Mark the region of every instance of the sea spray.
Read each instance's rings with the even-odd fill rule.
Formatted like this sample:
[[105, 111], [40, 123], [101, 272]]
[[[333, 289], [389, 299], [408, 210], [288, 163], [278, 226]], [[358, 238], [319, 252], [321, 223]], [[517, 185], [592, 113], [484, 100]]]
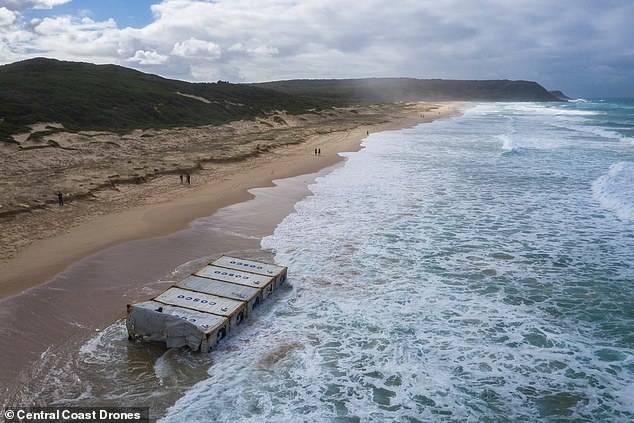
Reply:
[[597, 179], [592, 184], [592, 188], [594, 196], [605, 208], [614, 211], [619, 218], [625, 220], [634, 220], [634, 162], [620, 162], [610, 166], [609, 171]]

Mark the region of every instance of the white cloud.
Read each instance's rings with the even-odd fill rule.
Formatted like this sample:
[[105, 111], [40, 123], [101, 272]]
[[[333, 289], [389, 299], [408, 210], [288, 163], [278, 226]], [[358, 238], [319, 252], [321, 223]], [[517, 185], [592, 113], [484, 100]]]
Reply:
[[58, 5], [64, 4], [69, 2], [73, 0], [0, 0], [0, 7], [5, 7], [10, 10], [17, 11], [21, 11], [29, 9], [50, 9]]
[[301, 0], [259, 0], [256, 8], [251, 0], [165, 0], [151, 6], [153, 21], [144, 27], [119, 29], [115, 21], [95, 21], [51, 13], [50, 17], [31, 22], [22, 21], [19, 13], [29, 7], [51, 7], [65, 0], [0, 0], [0, 24], [1, 62], [38, 54], [65, 59], [130, 65], [169, 77], [191, 80], [257, 81], [293, 78], [404, 76], [424, 78], [493, 78], [530, 79], [548, 83], [548, 88], [582, 88], [584, 78], [596, 80], [594, 70], [604, 64], [626, 81], [634, 81], [634, 52], [632, 47], [634, 2], [579, 0], [553, 2], [549, 0], [448, 0], [440, 2], [429, 0]]
[[98, 22], [88, 18], [79, 18], [67, 16], [60, 17], [39, 19], [31, 21], [28, 26], [30, 37], [14, 45], [14, 49], [33, 53], [37, 55], [44, 55], [69, 60], [91, 61], [100, 63], [113, 62], [116, 57], [116, 51], [120, 44], [121, 34], [113, 19]]
[[263, 55], [270, 56], [279, 53], [279, 50], [275, 47], [264, 45], [247, 47], [243, 45], [243, 44], [239, 42], [229, 47], [227, 51], [234, 52], [241, 52], [253, 55]]
[[77, 36], [83, 34], [79, 41], [84, 41], [88, 39], [96, 39], [105, 31], [109, 29], [116, 29], [116, 24], [112, 19], [105, 21], [97, 22], [85, 17], [80, 19], [67, 16], [53, 18], [47, 18], [33, 21], [35, 33], [45, 36], [55, 36], [61, 34], [72, 34], [72, 36]]
[[155, 51], [139, 50], [135, 52], [134, 56], [128, 59], [129, 61], [133, 62], [137, 62], [142, 65], [159, 65], [164, 63], [168, 60], [169, 56], [161, 54]]
[[16, 13], [4, 7], [0, 7], [0, 27], [5, 27], [9, 25], [13, 24], [16, 19]]
[[174, 46], [171, 54], [182, 57], [199, 57], [207, 59], [218, 59], [221, 55], [221, 47], [210, 41], [205, 41], [193, 38], [189, 39], [181, 42], [177, 42]]

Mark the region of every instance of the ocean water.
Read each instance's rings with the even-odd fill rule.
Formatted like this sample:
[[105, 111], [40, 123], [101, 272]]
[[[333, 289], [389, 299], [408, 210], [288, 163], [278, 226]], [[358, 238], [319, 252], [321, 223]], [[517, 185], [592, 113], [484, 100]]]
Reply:
[[[148, 343], [130, 343], [122, 320], [97, 333], [78, 336], [46, 350], [8, 404], [67, 406], [150, 406], [152, 417], [166, 422], [631, 422], [634, 416], [634, 100], [556, 103], [489, 103], [473, 105], [457, 116], [405, 130], [371, 134], [360, 152], [346, 154], [348, 161], [329, 172], [322, 172], [310, 186], [311, 195], [299, 201], [272, 234], [257, 232], [259, 211], [279, 202], [290, 204], [305, 195], [304, 178], [279, 182], [282, 188], [263, 188], [253, 201], [228, 207], [210, 217], [195, 221], [189, 231], [157, 239], [139, 241], [83, 266], [115, 266], [131, 250], [158, 251], [180, 266], [144, 288], [148, 297], [204, 264], [209, 257], [192, 258], [218, 240], [217, 233], [235, 238], [236, 254], [290, 266], [290, 281], [210, 355]], [[277, 222], [287, 213], [286, 208], [270, 219]], [[141, 266], [123, 279], [148, 271]]]
[[262, 247], [273, 251], [277, 263], [290, 267], [290, 284], [256, 320], [212, 354], [204, 378], [183, 392], [162, 418], [163, 422], [219, 421], [288, 422], [446, 421], [451, 422], [578, 422], [591, 421], [630, 422], [634, 414], [634, 101], [616, 100], [560, 104], [494, 103], [473, 105], [461, 115], [408, 129], [370, 135], [360, 152], [347, 154], [347, 162], [309, 186], [313, 194], [299, 202], [272, 234], [262, 240]]

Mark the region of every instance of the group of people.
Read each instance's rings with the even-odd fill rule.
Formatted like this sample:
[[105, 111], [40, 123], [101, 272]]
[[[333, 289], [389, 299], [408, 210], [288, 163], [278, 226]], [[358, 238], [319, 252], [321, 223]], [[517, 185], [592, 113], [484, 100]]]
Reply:
[[180, 174], [180, 181], [182, 185], [186, 179], [186, 181], [187, 184], [191, 184], [191, 175], [188, 173], [184, 173], [186, 174]]
[[321, 149], [319, 148], [315, 148], [314, 152], [315, 154], [315, 156], [321, 155]]
[[[186, 182], [187, 184], [191, 184], [191, 175], [187, 172], [183, 174], [180, 174], [180, 180], [181, 184], [185, 183]], [[60, 191], [59, 190], [56, 194], [57, 198], [57, 202], [59, 206], [63, 206], [64, 204], [64, 194]], [[317, 155], [317, 150], [315, 150], [315, 154]]]

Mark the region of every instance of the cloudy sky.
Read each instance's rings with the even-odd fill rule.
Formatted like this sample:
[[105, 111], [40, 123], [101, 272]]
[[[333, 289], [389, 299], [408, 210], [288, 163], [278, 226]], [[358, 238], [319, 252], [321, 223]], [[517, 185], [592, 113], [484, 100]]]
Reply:
[[39, 56], [96, 63], [113, 63], [166, 77], [192, 81], [214, 81], [251, 82], [303, 78], [404, 77], [458, 79], [524, 79], [537, 81], [549, 89], [560, 89], [574, 97], [634, 96], [634, 0], [213, 0], [0, 0], [0, 65]]

